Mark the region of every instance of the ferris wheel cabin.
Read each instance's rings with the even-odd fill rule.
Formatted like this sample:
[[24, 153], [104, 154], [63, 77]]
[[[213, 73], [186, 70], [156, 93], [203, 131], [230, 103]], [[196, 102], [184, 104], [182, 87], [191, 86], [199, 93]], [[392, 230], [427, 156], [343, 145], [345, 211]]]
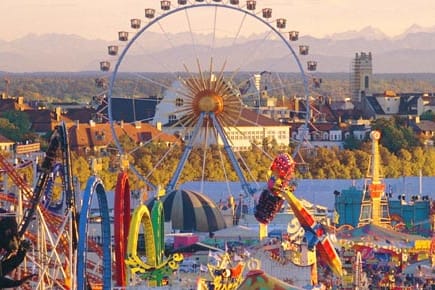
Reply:
[[286, 19], [282, 18], [280, 18], [276, 20], [276, 27], [279, 29], [285, 29], [286, 27]]
[[118, 33], [118, 37], [119, 41], [128, 41], [128, 32], [124, 31], [119, 31]]
[[296, 41], [298, 40], [299, 32], [297, 31], [290, 31], [289, 34], [289, 40], [292, 41]]
[[300, 45], [299, 48], [299, 54], [302, 55], [308, 55], [309, 51], [309, 46], [307, 45]]
[[247, 0], [246, 5], [247, 10], [251, 10], [251, 11], [256, 9], [256, 1], [248, 1]]
[[131, 28], [135, 29], [139, 29], [141, 26], [141, 20], [136, 18], [132, 19], [131, 20]]
[[170, 10], [171, 2], [169, 1], [161, 1], [161, 9], [165, 11]]
[[270, 8], [263, 8], [262, 10], [262, 14], [263, 18], [264, 18], [268, 19], [272, 17], [272, 9]]
[[108, 54], [112, 56], [116, 56], [118, 53], [118, 46], [116, 45], [110, 45], [112, 46], [108, 46]]
[[151, 19], [155, 17], [155, 9], [152, 9], [149, 8], [145, 9], [145, 17], [149, 19]]
[[100, 64], [100, 70], [104, 72], [106, 72], [110, 70], [110, 62], [106, 61], [101, 61]]
[[307, 63], [307, 67], [308, 71], [315, 71], [317, 68], [317, 62], [315, 61], [308, 61]]

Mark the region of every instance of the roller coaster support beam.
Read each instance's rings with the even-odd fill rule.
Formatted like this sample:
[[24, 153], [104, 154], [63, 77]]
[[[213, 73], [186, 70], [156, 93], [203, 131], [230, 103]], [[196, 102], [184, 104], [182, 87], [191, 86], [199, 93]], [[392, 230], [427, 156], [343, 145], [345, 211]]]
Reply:
[[71, 220], [72, 244], [73, 245], [72, 249], [76, 250], [78, 242], [78, 234], [77, 217], [76, 206], [75, 191], [74, 187], [72, 170], [71, 151], [70, 153], [68, 134], [66, 126], [63, 121], [59, 127], [60, 131], [62, 155], [63, 164], [65, 173], [64, 176], [65, 179], [64, 186], [66, 194], [66, 201], [68, 210], [71, 212]]

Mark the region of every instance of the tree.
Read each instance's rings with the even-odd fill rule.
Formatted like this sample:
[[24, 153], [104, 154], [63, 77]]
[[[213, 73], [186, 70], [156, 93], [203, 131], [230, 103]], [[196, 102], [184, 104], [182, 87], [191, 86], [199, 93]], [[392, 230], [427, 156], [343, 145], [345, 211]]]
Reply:
[[29, 119], [28, 115], [20, 111], [6, 111], [1, 113], [0, 118], [0, 133], [6, 137], [14, 141], [20, 142], [27, 141], [26, 139], [30, 138], [33, 142], [37, 137], [37, 135], [31, 132], [30, 133], [31, 123]]
[[345, 149], [351, 150], [360, 149], [361, 145], [362, 145], [362, 141], [356, 138], [355, 137], [353, 134], [351, 134], [344, 140], [343, 147]]
[[72, 152], [71, 157], [72, 155], [72, 168], [73, 176], [78, 179], [76, 180], [79, 182], [80, 186], [79, 190], [81, 190], [85, 189], [86, 185], [88, 179], [91, 174], [89, 162], [82, 156], [78, 156], [76, 153]]

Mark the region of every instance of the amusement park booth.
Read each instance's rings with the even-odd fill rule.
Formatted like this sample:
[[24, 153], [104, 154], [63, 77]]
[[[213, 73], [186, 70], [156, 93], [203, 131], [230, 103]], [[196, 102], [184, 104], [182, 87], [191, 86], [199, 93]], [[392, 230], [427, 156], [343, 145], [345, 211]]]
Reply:
[[[386, 200], [388, 201], [389, 213], [391, 218], [392, 226], [400, 224], [406, 226], [409, 231], [417, 233], [421, 235], [427, 236], [431, 235], [430, 214], [431, 203], [428, 197], [412, 196], [409, 201], [405, 201], [405, 195], [399, 195], [397, 200], [388, 196], [387, 193]], [[357, 227], [359, 223], [363, 194], [363, 190], [352, 186], [350, 188], [334, 192], [335, 198], [335, 209], [338, 214], [339, 219], [336, 225], [337, 228], [344, 225], [349, 225], [353, 227]]]

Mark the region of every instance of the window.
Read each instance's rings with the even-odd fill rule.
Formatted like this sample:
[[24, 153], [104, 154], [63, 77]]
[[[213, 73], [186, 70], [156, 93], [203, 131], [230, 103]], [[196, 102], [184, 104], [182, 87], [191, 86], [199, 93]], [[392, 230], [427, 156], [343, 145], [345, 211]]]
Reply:
[[185, 101], [181, 98], [176, 98], [176, 106], [178, 107], [183, 106], [184, 102]]
[[365, 76], [364, 79], [364, 88], [367, 89], [369, 88], [369, 76]]
[[169, 114], [168, 120], [169, 118], [169, 122], [173, 122], [177, 120], [177, 119], [176, 115], [172, 114], [170, 116]]

